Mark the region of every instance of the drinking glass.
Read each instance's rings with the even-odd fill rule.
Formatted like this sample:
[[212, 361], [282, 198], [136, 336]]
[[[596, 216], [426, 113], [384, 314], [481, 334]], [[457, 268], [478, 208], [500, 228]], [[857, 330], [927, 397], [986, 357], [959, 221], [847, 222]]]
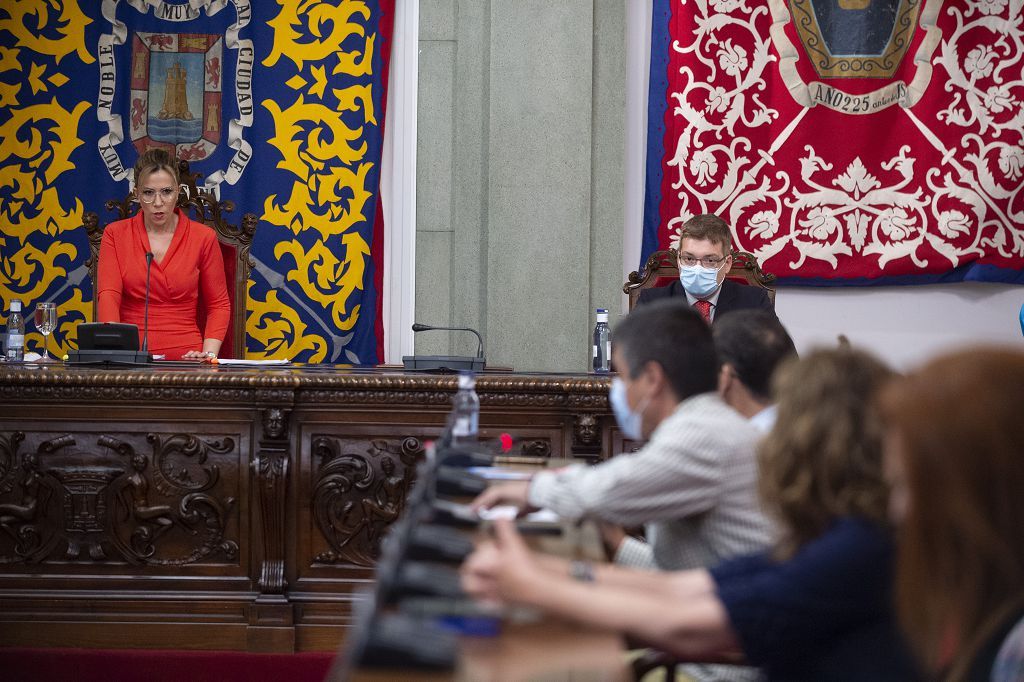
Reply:
[[55, 361], [49, 357], [47, 350], [47, 342], [49, 334], [53, 332], [57, 324], [56, 304], [52, 302], [41, 302], [36, 304], [35, 311], [35, 324], [37, 329], [43, 336], [43, 348], [39, 362], [44, 363]]

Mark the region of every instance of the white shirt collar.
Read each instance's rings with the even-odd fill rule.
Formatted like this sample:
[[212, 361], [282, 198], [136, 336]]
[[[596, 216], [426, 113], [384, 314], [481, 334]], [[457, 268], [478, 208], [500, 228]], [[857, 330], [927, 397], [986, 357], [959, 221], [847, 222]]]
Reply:
[[777, 408], [775, 404], [771, 404], [749, 418], [749, 423], [761, 432], [766, 433], [772, 429], [776, 420], [777, 412]]

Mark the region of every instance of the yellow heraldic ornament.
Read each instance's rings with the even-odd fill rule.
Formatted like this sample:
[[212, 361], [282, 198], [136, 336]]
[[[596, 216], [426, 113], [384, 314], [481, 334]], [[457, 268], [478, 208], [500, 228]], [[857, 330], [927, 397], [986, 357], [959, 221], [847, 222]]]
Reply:
[[[95, 62], [86, 45], [85, 28], [93, 22], [80, 9], [77, 2], [60, 2], [59, 14], [52, 9], [55, 3], [44, 0], [21, 0], [17, 2], [4, 2], [5, 17], [0, 17], [0, 33], [7, 31], [15, 37], [15, 44], [27, 51], [54, 57], [57, 64], [67, 55], [75, 53], [80, 61], [87, 64]], [[50, 37], [54, 31], [61, 37], [55, 40]], [[35, 27], [30, 31], [29, 26]]]
[[315, 363], [322, 362], [326, 357], [328, 345], [324, 337], [313, 334], [306, 334], [306, 326], [295, 312], [280, 302], [276, 291], [269, 290], [265, 302], [250, 297], [250, 312], [247, 325], [247, 333], [260, 347], [247, 352], [248, 357], [268, 359], [291, 359], [308, 350], [314, 351], [308, 362]]
[[[317, 243], [307, 252], [301, 243], [294, 241], [277, 243], [274, 255], [279, 258], [287, 254], [295, 258], [296, 268], [288, 272], [287, 279], [296, 282], [310, 299], [331, 310], [332, 318], [338, 329], [345, 331], [352, 329], [357, 322], [360, 306], [355, 306], [352, 311], [347, 312], [347, 301], [356, 289], [362, 289], [365, 272], [365, 260], [370, 254], [369, 246], [358, 232], [343, 235], [342, 240], [346, 250], [344, 263], [322, 243]], [[315, 282], [310, 274], [315, 274]]]
[[[306, 62], [320, 63], [336, 53], [342, 52], [341, 46], [351, 35], [366, 36], [365, 25], [348, 21], [355, 15], [360, 15], [365, 22], [371, 18], [371, 8], [364, 2], [347, 0], [336, 6], [324, 3], [311, 6], [310, 0], [279, 0], [282, 7], [280, 13], [268, 23], [274, 31], [274, 43], [270, 55], [262, 62], [266, 66], [274, 66], [281, 57], [289, 58], [300, 71]], [[324, 37], [321, 29], [326, 25], [331, 27], [331, 33]], [[299, 28], [308, 29], [300, 34]], [[309, 41], [309, 36], [313, 36], [315, 40]]]

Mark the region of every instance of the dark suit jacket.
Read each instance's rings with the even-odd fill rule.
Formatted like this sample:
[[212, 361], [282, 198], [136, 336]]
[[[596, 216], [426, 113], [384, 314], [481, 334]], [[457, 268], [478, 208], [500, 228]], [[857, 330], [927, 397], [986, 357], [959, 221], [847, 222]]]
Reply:
[[[723, 283], [715, 310], [713, 321], [731, 311], [743, 309], [762, 309], [775, 314], [773, 303], [764, 289], [756, 286], [749, 286], [727, 279]], [[680, 281], [677, 280], [666, 286], [651, 288], [642, 291], [637, 301], [637, 305], [664, 298], [673, 297], [680, 297], [685, 302], [686, 295]]]

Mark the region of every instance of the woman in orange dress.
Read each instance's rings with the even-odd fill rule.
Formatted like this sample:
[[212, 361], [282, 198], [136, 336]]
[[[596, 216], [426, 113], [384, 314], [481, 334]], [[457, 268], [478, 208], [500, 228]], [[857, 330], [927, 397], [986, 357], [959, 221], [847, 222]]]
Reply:
[[[138, 326], [141, 344], [143, 335], [147, 268], [147, 254], [152, 254], [148, 324], [148, 350], [169, 360], [214, 360], [219, 351], [230, 323], [230, 306], [221, 251], [213, 230], [204, 224], [193, 221], [176, 207], [180, 183], [175, 159], [164, 149], [150, 149], [140, 156], [134, 169], [135, 195], [140, 204], [140, 211], [133, 217], [113, 223], [105, 229], [101, 244], [98, 267], [97, 300], [99, 322], [130, 322]], [[204, 320], [197, 320], [200, 295], [207, 311]]]

